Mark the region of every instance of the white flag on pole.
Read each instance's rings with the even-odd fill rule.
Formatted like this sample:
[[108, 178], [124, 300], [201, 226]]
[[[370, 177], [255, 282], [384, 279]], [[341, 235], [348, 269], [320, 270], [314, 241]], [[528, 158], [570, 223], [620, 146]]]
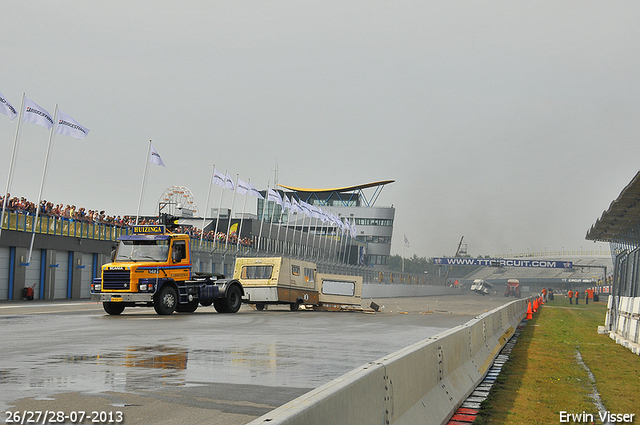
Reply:
[[4, 96], [0, 92], [0, 112], [1, 112], [6, 115], [12, 120], [17, 116], [17, 112], [15, 108], [8, 102]]
[[249, 183], [250, 190], [249, 193], [252, 196], [256, 197], [260, 199], [264, 199], [264, 198], [257, 189], [257, 188], [254, 187], [253, 184]]
[[236, 192], [242, 194], [240, 195], [244, 195], [247, 194], [250, 190], [249, 184], [245, 182], [238, 178]]
[[283, 206], [282, 198], [281, 197], [279, 193], [270, 188], [269, 187], [267, 201], [271, 201], [275, 202], [281, 206]]
[[290, 201], [289, 200], [287, 196], [283, 196], [283, 201], [284, 205], [283, 205], [285, 209], [287, 209], [291, 210], [291, 206], [292, 206]]
[[53, 119], [50, 114], [46, 110], [30, 100], [25, 97], [25, 107], [23, 119], [23, 122], [30, 122], [41, 126], [47, 129], [51, 129], [54, 123]]
[[235, 188], [235, 186], [232, 177], [227, 173], [225, 177], [225, 186], [227, 189], [234, 190]]
[[157, 153], [152, 145], [150, 145], [151, 152], [149, 161], [150, 163], [154, 163], [160, 166], [166, 167], [160, 155]]
[[302, 210], [305, 215], [311, 218], [312, 216], [312, 212], [309, 204], [304, 201], [300, 200], [299, 204]]
[[225, 186], [225, 176], [221, 173], [218, 170], [214, 169], [213, 183], [224, 188]]
[[410, 245], [409, 241], [406, 236], [406, 234], [404, 234], [404, 244], [406, 247], [410, 247]]
[[88, 135], [89, 129], [81, 125], [74, 120], [70, 117], [62, 112], [63, 111], [58, 110], [58, 121], [56, 131], [58, 134], [62, 134], [82, 140]]
[[303, 212], [303, 210], [300, 205], [296, 198], [292, 196], [291, 201], [291, 208], [290, 208], [292, 212], [299, 213]]

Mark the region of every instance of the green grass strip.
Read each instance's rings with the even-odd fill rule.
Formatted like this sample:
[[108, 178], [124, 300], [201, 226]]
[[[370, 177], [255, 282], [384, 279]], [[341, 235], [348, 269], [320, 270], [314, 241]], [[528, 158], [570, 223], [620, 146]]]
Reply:
[[[560, 412], [593, 414], [596, 423], [600, 423], [598, 412], [591, 397], [592, 385], [586, 371], [576, 360], [576, 351], [579, 351], [585, 364], [593, 373], [598, 391], [606, 409], [613, 413], [623, 413], [634, 414], [633, 423], [640, 423], [640, 356], [617, 344], [606, 335], [597, 334], [597, 328], [604, 325], [606, 310], [606, 297], [605, 302], [575, 305], [569, 305], [568, 299], [556, 296], [555, 301], [550, 301], [535, 314], [522, 331], [509, 359], [503, 368], [487, 400], [482, 403], [479, 415], [474, 423], [479, 425], [500, 424], [560, 424]], [[568, 423], [592, 423], [588, 422], [572, 422]]]

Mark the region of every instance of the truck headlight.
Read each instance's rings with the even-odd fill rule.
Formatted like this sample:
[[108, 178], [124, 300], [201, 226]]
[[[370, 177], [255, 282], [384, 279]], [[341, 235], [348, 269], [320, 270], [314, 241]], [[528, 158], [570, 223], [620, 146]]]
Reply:
[[92, 290], [95, 292], [100, 292], [101, 290], [101, 284], [92, 284]]
[[139, 286], [139, 291], [142, 292], [153, 291], [154, 289], [154, 285], [149, 283], [140, 283]]

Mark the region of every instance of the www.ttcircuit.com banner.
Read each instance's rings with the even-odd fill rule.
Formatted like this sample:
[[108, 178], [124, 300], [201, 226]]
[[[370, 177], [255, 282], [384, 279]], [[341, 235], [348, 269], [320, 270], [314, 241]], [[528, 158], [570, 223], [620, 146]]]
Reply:
[[470, 266], [512, 267], [552, 268], [572, 268], [572, 262], [563, 261], [543, 260], [511, 259], [496, 259], [452, 258], [434, 258], [433, 260], [435, 265], [448, 265], [453, 266], [457, 265]]

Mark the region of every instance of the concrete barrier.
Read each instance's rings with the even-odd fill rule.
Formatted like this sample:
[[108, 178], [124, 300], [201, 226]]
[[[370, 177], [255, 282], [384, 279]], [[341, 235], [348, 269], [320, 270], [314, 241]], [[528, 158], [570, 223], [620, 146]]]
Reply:
[[428, 424], [440, 425], [446, 422], [455, 410], [473, 390], [486, 374], [496, 356], [512, 335], [526, 313], [528, 299], [517, 300], [479, 316], [463, 325], [459, 326], [360, 367], [252, 421], [250, 425], [279, 424], [283, 425], [348, 424], [397, 424], [401, 425]]
[[362, 298], [376, 298], [409, 297], [428, 296], [441, 295], [454, 295], [462, 293], [460, 289], [443, 286], [423, 285], [400, 284], [363, 283]]

